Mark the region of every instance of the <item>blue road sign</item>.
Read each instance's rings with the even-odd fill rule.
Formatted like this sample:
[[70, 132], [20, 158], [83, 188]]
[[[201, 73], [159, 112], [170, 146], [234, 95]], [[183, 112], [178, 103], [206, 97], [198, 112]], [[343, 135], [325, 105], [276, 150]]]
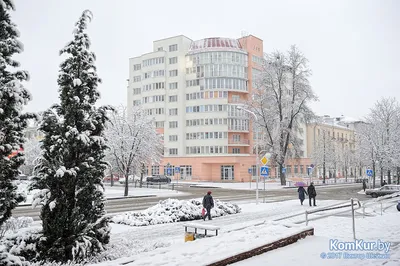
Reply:
[[263, 166], [260, 168], [261, 176], [266, 177], [269, 175], [269, 170], [268, 166]]
[[175, 169], [175, 173], [180, 173], [180, 167], [175, 167], [174, 171]]
[[311, 175], [311, 174], [313, 170], [313, 168], [312, 167], [308, 167], [307, 170], [307, 174], [310, 175]]
[[367, 169], [366, 172], [367, 176], [371, 177], [373, 174], [373, 173], [372, 169]]
[[252, 174], [252, 168], [248, 168], [248, 173], [251, 174]]
[[286, 168], [284, 166], [282, 169], [282, 173], [286, 173]]
[[171, 168], [167, 168], [167, 175], [171, 175], [172, 171], [172, 169]]

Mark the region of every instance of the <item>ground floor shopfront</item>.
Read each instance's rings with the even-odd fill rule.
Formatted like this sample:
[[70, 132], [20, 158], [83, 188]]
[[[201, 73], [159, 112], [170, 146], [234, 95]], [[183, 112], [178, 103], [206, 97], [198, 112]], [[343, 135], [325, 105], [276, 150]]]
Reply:
[[[255, 155], [249, 155], [245, 156], [235, 156], [191, 157], [175, 157], [165, 158], [158, 164], [154, 164], [148, 167], [146, 171], [147, 175], [156, 175], [158, 174], [171, 176], [173, 179], [194, 180], [217, 182], [248, 182], [256, 179], [256, 159]], [[311, 163], [311, 160], [306, 158], [288, 160], [286, 163], [286, 175], [289, 177], [303, 177], [307, 176], [307, 169]], [[267, 164], [270, 169], [269, 174], [269, 178], [278, 178], [278, 167]], [[175, 167], [179, 167], [181, 171], [177, 172], [174, 171]]]

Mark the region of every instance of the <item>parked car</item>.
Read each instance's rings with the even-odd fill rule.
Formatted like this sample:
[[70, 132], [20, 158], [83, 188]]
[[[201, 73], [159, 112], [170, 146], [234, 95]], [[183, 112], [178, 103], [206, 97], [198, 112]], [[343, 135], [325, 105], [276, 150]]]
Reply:
[[119, 180], [119, 177], [117, 175], [112, 175], [112, 177], [111, 177], [111, 175], [109, 175], [105, 177], [105, 176], [103, 180], [104, 182], [111, 182], [111, 178], [113, 178], [114, 181], [118, 181]]
[[[130, 175], [128, 177], [128, 183], [140, 182], [140, 176], [136, 176]], [[125, 184], [125, 179], [126, 181], [125, 177], [123, 177], [119, 179], [119, 181], [121, 184]]]
[[21, 181], [22, 180], [28, 180], [28, 176], [24, 174], [19, 174], [17, 177], [17, 179]]
[[146, 179], [146, 182], [151, 183], [171, 183], [171, 178], [167, 177], [169, 176], [161, 175], [156, 175], [152, 176], [148, 176]]
[[400, 185], [386, 185], [382, 187], [375, 189], [370, 189], [366, 190], [365, 194], [368, 195], [370, 195], [375, 198], [377, 197], [395, 193], [400, 193]]

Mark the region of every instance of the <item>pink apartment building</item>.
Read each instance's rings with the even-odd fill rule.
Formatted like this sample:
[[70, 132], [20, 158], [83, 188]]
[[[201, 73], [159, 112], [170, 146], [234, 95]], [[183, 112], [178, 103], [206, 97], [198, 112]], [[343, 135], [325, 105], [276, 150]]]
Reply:
[[[251, 35], [237, 39], [215, 37], [194, 41], [182, 35], [153, 42], [153, 51], [138, 57], [131, 58], [129, 64], [128, 107], [142, 105], [155, 120], [157, 131], [164, 136], [164, 158], [160, 164], [149, 166], [148, 174], [167, 174], [166, 165], [180, 167], [180, 178], [213, 181], [249, 182], [255, 174], [256, 157], [253, 151], [253, 133], [251, 120], [247, 113], [236, 108], [251, 97], [253, 79], [261, 67], [263, 60], [263, 40]], [[306, 165], [311, 163], [306, 159], [299, 159], [299, 163]], [[275, 175], [273, 170], [270, 175]], [[250, 168], [253, 174], [249, 173]]]

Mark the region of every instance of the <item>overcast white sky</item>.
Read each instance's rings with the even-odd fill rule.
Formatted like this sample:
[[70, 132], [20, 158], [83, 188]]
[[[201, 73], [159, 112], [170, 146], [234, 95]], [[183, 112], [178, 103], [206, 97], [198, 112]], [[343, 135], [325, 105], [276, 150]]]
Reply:
[[33, 100], [28, 107], [28, 111], [40, 111], [46, 109], [53, 103], [58, 101], [57, 78], [60, 63], [59, 50], [71, 39], [74, 24], [84, 9], [91, 9], [95, 18], [89, 26], [89, 32], [92, 43], [92, 50], [96, 53], [98, 72], [103, 81], [99, 88], [102, 95], [101, 104], [126, 105], [126, 92], [128, 73], [128, 58], [152, 51], [152, 41], [163, 38], [182, 34], [194, 40], [210, 37], [226, 37], [239, 38], [243, 30], [264, 40], [264, 52], [269, 52], [275, 49], [286, 50], [292, 44], [297, 44], [309, 60], [313, 73], [311, 84], [321, 100], [312, 105], [317, 114], [343, 115], [354, 117], [363, 117], [376, 100], [383, 96], [392, 96], [400, 100], [400, 1], [392, 0], [333, 0], [329, 1], [249, 0], [245, 1], [229, 0], [203, 0], [199, 1], [159, 0], [66, 0], [62, 1], [46, 0], [15, 0], [16, 11], [11, 14], [18, 27], [26, 50], [18, 58], [24, 68], [30, 72], [32, 78], [27, 86], [33, 95]]

